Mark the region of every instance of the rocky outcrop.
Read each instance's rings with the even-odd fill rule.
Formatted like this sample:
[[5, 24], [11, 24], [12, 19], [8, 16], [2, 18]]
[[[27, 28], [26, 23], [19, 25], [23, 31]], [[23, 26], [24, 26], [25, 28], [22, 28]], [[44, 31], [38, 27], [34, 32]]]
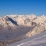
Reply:
[[45, 24], [43, 22], [40, 26], [39, 24], [37, 25], [30, 31], [26, 34], [26, 37], [30, 37], [40, 33], [45, 31]]

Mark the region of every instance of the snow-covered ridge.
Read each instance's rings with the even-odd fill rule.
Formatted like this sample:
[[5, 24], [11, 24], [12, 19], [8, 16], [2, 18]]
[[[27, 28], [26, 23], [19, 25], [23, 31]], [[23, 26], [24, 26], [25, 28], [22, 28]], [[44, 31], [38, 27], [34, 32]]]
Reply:
[[0, 39], [2, 40], [6, 40], [20, 38], [24, 38], [27, 37], [25, 38], [30, 37], [36, 35], [45, 31], [46, 31], [46, 16], [42, 15], [43, 16], [37, 16], [32, 14], [30, 15], [9, 15], [2, 17], [0, 17]]
[[18, 25], [28, 26], [32, 26], [32, 21], [34, 26], [35, 22], [36, 24], [40, 24], [46, 22], [46, 16], [42, 15], [44, 16], [38, 17], [37, 16], [33, 14], [29, 15], [15, 15], [11, 14], [13, 15], [9, 15], [2, 17], [0, 17], [0, 25], [4, 26], [2, 27], [10, 26], [14, 26], [16, 25], [12, 23], [8, 18], [11, 18], [15, 23], [16, 21]]
[[22, 25], [27, 26], [25, 25], [31, 26], [31, 21], [35, 18], [37, 17], [34, 15], [28, 15], [30, 16], [26, 15], [27, 16], [21, 15], [6, 15], [8, 16], [0, 17], [0, 25], [4, 26], [2, 27], [11, 26], [15, 26], [9, 19], [9, 18], [13, 20], [15, 23], [16, 21], [18, 25]]
[[43, 15], [38, 17], [39, 16], [37, 16], [33, 14], [29, 15], [8, 15], [0, 18], [0, 29], [1, 27], [5, 28], [9, 28], [10, 27], [11, 28], [12, 26], [12, 29], [17, 27], [18, 26], [34, 26], [34, 29], [26, 34], [26, 36], [32, 36], [40, 33], [46, 30], [46, 16]]

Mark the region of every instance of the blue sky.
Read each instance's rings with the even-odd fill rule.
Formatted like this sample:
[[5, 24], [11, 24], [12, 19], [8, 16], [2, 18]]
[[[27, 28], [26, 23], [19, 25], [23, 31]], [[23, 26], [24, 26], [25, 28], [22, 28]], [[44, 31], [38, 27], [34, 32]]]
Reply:
[[0, 0], [0, 16], [2, 16], [10, 14], [31, 14], [40, 15], [44, 15], [42, 14], [46, 15], [46, 0]]

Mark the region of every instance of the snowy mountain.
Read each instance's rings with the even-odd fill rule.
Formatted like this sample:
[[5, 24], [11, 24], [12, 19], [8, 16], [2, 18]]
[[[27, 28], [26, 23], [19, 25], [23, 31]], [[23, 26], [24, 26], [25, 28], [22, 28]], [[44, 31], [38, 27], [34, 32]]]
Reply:
[[45, 31], [45, 26], [43, 22], [41, 25], [38, 25], [36, 26], [30, 31], [25, 35], [28, 37], [30, 37], [40, 33]]
[[[28, 16], [27, 14], [26, 16], [22, 15], [6, 15], [8, 16], [0, 17], [0, 40], [8, 40], [15, 39], [19, 37], [23, 36], [33, 28], [32, 24], [31, 24], [33, 19], [37, 16], [33, 15], [29, 16], [31, 15]], [[34, 17], [33, 18], [33, 16], [34, 16]]]
[[[41, 24], [45, 22], [46, 20], [46, 16], [43, 15], [38, 17], [39, 16], [37, 16], [33, 14], [29, 15], [9, 15], [2, 17], [0, 17], [0, 25], [1, 25], [5, 27], [7, 25], [7, 27], [9, 23], [9, 26], [14, 26], [15, 22], [18, 23], [15, 25], [19, 24], [18, 25], [31, 26], [33, 21], [34, 23], [38, 24]], [[2, 22], [3, 22], [3, 23], [2, 24]], [[4, 25], [5, 25], [5, 26], [4, 26]]]
[[31, 26], [33, 21], [35, 23], [37, 24], [40, 24], [44, 22], [45, 20], [46, 22], [46, 16], [44, 16], [38, 17], [32, 14], [30, 15], [9, 15], [2, 17], [0, 17], [0, 25], [4, 26], [2, 27], [11, 26], [20, 25], [27, 26]]
[[[5, 41], [9, 40], [13, 40], [14, 43], [14, 39], [18, 39], [18, 38], [22, 39], [32, 37], [34, 37], [34, 35], [41, 34], [41, 33], [46, 31], [46, 16], [42, 15], [43, 16], [37, 16], [33, 14], [29, 15], [9, 15], [2, 17], [0, 17], [0, 40]], [[15, 43], [15, 45], [16, 45], [16, 44]]]
[[7, 40], [16, 39], [22, 37], [20, 38], [25, 37], [28, 38], [26, 37], [31, 37], [42, 32], [46, 31], [46, 16], [42, 15], [43, 16], [37, 16], [33, 14], [29, 15], [9, 15], [2, 17], [0, 17], [0, 40]]

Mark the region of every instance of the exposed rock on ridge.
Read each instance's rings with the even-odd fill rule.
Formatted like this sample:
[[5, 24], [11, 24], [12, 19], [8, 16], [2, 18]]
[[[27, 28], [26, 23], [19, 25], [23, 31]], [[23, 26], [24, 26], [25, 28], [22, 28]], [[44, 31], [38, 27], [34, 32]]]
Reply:
[[26, 36], [29, 37], [33, 36], [42, 32], [45, 31], [45, 27], [44, 22], [43, 24], [35, 26], [32, 30], [27, 33]]

